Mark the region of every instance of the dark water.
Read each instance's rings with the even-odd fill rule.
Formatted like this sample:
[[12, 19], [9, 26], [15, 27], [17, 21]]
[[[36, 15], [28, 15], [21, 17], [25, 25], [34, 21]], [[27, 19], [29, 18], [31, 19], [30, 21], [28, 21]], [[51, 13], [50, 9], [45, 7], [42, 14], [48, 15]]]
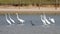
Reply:
[[[17, 20], [16, 15], [11, 15], [11, 18], [14, 19], [15, 23], [16, 21], [15, 25], [10, 25], [12, 26], [8, 25], [7, 21], [6, 23], [6, 19], [5, 15], [0, 15], [0, 34], [60, 34], [60, 15], [46, 15], [48, 20], [48, 17], [54, 18], [56, 22], [54, 25], [49, 25], [51, 26], [44, 28], [46, 27], [42, 27], [43, 23], [42, 25], [42, 22], [40, 18], [40, 15], [19, 15], [20, 18], [25, 20], [24, 25], [23, 26], [19, 24], [16, 23], [21, 23]], [[32, 22], [34, 25], [33, 27], [31, 23], [31, 22], [32, 20]], [[9, 15], [8, 18], [9, 20]], [[53, 24], [53, 23], [52, 22], [52, 24]]]

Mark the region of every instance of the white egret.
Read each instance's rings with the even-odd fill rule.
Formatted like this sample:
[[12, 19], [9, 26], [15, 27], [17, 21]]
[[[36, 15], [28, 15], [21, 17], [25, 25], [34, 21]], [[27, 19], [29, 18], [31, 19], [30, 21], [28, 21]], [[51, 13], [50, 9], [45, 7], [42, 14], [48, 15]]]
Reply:
[[18, 21], [19, 20], [22, 24], [26, 21], [24, 20], [19, 18], [18, 13], [16, 13]]
[[10, 25], [11, 25], [11, 23], [9, 19], [8, 21], [7, 15], [8, 14], [5, 14], [6, 20]]
[[9, 17], [12, 22], [15, 23], [15, 21], [10, 17], [10, 13], [9, 16]]
[[54, 23], [55, 23], [55, 22], [54, 18], [50, 18], [49, 16], [49, 20]]
[[42, 15], [41, 16], [41, 20], [45, 26], [46, 25], [47, 25], [45, 20], [44, 19]]
[[45, 13], [44, 16], [44, 20], [48, 23], [46, 24], [51, 24], [47, 19]]

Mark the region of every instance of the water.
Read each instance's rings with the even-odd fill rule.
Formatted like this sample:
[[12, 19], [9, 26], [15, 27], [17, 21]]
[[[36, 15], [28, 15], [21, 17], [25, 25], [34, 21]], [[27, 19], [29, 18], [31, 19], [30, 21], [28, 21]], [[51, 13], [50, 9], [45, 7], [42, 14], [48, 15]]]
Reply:
[[[34, 26], [38, 26], [42, 25], [42, 22], [40, 18], [41, 18], [40, 15], [19, 15], [20, 18], [26, 21], [25, 22], [24, 24], [30, 26], [31, 26], [31, 22], [29, 21], [31, 21], [36, 25]], [[46, 15], [48, 20], [49, 16], [50, 17], [55, 19], [56, 23], [54, 24], [59, 25], [60, 25], [59, 21], [60, 23], [60, 15]], [[8, 25], [8, 22], [7, 24], [5, 15], [0, 15], [0, 26], [7, 25]], [[17, 23], [21, 23], [17, 20], [17, 16], [15, 15], [11, 15], [11, 18]], [[9, 15], [8, 18], [9, 20]]]
[[[0, 34], [60, 34], [60, 15], [46, 15], [48, 20], [48, 17], [51, 17], [55, 19], [56, 23], [53, 25], [49, 25], [51, 26], [44, 28], [46, 27], [42, 27], [43, 23], [42, 25], [42, 22], [40, 18], [40, 15], [19, 15], [20, 18], [25, 20], [24, 24], [26, 24], [22, 26], [19, 24], [16, 23], [21, 23], [17, 20], [16, 15], [11, 15], [11, 18], [14, 19], [15, 23], [16, 21], [15, 25], [10, 25], [12, 26], [8, 25], [7, 21], [6, 23], [5, 15], [0, 15]], [[33, 24], [34, 24], [36, 25], [32, 26], [31, 22], [31, 20]], [[9, 18], [8, 17], [8, 19], [9, 19]], [[52, 22], [52, 24], [53, 24], [53, 23]]]

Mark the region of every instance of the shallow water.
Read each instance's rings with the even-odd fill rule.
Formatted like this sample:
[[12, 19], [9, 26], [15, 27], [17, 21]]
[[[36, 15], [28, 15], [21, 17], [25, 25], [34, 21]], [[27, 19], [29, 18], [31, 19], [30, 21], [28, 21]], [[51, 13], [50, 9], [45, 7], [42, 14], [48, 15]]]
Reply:
[[[42, 22], [40, 18], [41, 18], [40, 15], [19, 15], [20, 18], [26, 21], [25, 22], [24, 24], [28, 26], [31, 26], [31, 22], [32, 20], [33, 24], [35, 24], [35, 26], [39, 26], [42, 25]], [[60, 26], [60, 15], [46, 15], [48, 20], [49, 16], [50, 17], [55, 19], [56, 23], [55, 24]], [[0, 15], [0, 26], [8, 25], [8, 22], [7, 24], [5, 15]], [[11, 18], [17, 23], [21, 23], [17, 20], [17, 16], [15, 15], [11, 15]], [[9, 20], [9, 16], [8, 14], [8, 18]]]
[[[48, 20], [48, 17], [54, 18], [56, 22], [55, 24], [51, 23], [52, 25], [47, 26], [49, 27], [43, 27], [42, 24], [43, 26], [41, 19], [40, 20], [40, 15], [19, 15], [20, 18], [25, 20], [24, 25], [23, 26], [19, 24], [17, 24], [17, 23], [21, 23], [17, 20], [16, 15], [11, 15], [11, 18], [15, 20], [13, 21], [17, 22], [15, 24], [11, 25], [8, 25], [8, 23], [6, 21], [5, 15], [0, 15], [0, 34], [60, 34], [60, 15], [46, 15]], [[36, 25], [32, 26], [30, 21], [32, 21], [33, 25], [34, 24]], [[8, 18], [9, 20], [9, 17]]]

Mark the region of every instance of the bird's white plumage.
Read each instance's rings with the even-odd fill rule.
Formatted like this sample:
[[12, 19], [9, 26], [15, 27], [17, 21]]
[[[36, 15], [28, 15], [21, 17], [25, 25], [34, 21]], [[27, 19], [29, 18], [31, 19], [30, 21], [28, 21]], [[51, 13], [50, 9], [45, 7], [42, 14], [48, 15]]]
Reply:
[[45, 14], [44, 17], [44, 18], [47, 23], [47, 24], [51, 24], [47, 19]]
[[41, 20], [45, 26], [46, 25], [47, 25], [45, 20], [43, 18], [41, 14]]
[[19, 20], [22, 24], [26, 21], [24, 20], [19, 18], [18, 13], [16, 13], [18, 21]]
[[54, 23], [55, 23], [55, 22], [54, 18], [50, 18], [49, 16], [49, 20]]
[[6, 20], [10, 25], [11, 23], [9, 19], [8, 21], [7, 15], [8, 14], [5, 14], [6, 18]]
[[24, 22], [26, 22], [24, 20], [20, 19], [18, 19], [19, 21], [23, 23]]
[[15, 23], [15, 21], [10, 17], [10, 13], [9, 16], [9, 17], [12, 22]]

